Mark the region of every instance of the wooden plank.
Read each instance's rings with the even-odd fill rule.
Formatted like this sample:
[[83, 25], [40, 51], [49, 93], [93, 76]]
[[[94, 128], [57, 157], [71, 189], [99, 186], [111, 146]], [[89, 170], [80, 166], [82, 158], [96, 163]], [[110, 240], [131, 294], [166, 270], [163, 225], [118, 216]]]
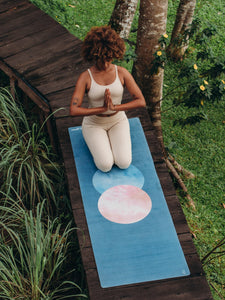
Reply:
[[64, 109], [60, 110], [54, 114], [54, 117], [57, 118], [64, 117], [68, 117], [69, 115], [69, 109], [70, 103], [75, 86], [75, 83], [79, 75], [78, 71], [76, 75], [75, 73], [74, 76], [72, 80], [73, 82], [73, 86], [62, 90], [59, 90], [55, 92], [48, 94], [47, 97], [51, 106], [53, 112], [61, 108], [63, 108]]
[[135, 300], [139, 299], [146, 300], [173, 300], [177, 299], [182, 300], [211, 300], [213, 299], [208, 286], [206, 279], [202, 276], [191, 277], [187, 278], [167, 280], [158, 282], [149, 282], [137, 285], [131, 285], [123, 287], [119, 287], [103, 289], [100, 287], [100, 283], [96, 275], [96, 269], [90, 269], [86, 271], [86, 275], [88, 279], [89, 286], [88, 284], [90, 299], [95, 300], [118, 300], [122, 299], [131, 300]]
[[[30, 35], [26, 36], [21, 40], [18, 39], [11, 43], [6, 44], [6, 46], [1, 49], [0, 56], [4, 58], [6, 62], [13, 66], [17, 70], [25, 76], [29, 81], [32, 84], [37, 88], [39, 88], [41, 93], [45, 94], [54, 91], [57, 86], [58, 89], [58, 82], [62, 84], [62, 89], [65, 88], [65, 84], [74, 85], [72, 77], [75, 71], [73, 67], [78, 68], [78, 59], [81, 63], [80, 53], [73, 50], [79, 47], [76, 43], [81, 43], [81, 41], [68, 33], [67, 30], [60, 26], [56, 22], [52, 22], [50, 29], [48, 28], [42, 31], [39, 30], [34, 36]], [[57, 45], [54, 39], [55, 36], [55, 31], [58, 33], [66, 33], [66, 38], [72, 37], [72, 43], [66, 48], [64, 43], [68, 44], [68, 40], [66, 40], [62, 37], [57, 41], [61, 41]], [[31, 19], [33, 15], [26, 10], [27, 15], [29, 16], [23, 15], [22, 21], [29, 19], [30, 27], [35, 27], [37, 32], [37, 23], [33, 24]], [[53, 44], [57, 50], [54, 57], [48, 51], [47, 53], [42, 49], [49, 48], [48, 43]], [[38, 60], [36, 63], [33, 59], [32, 64], [29, 58], [32, 59], [37, 56], [35, 52], [36, 50], [43, 59], [42, 61]], [[46, 19], [47, 17], [40, 10], [36, 9], [35, 13], [39, 13], [40, 17]], [[15, 26], [21, 26], [21, 18], [14, 19]], [[24, 62], [22, 66], [23, 69], [20, 68], [20, 60]], [[33, 46], [41, 44], [41, 49]], [[33, 58], [29, 55], [30, 52], [34, 52]], [[13, 55], [9, 60], [5, 58]], [[48, 59], [48, 54], [51, 55], [51, 59]], [[71, 74], [71, 80], [68, 72], [69, 70]], [[21, 27], [20, 33], [23, 31], [23, 27]], [[32, 66], [29, 69], [26, 65]], [[26, 56], [27, 60], [24, 60], [24, 56]], [[50, 35], [52, 39], [48, 39]], [[49, 79], [52, 79], [50, 84]], [[45, 85], [47, 80], [47, 86]], [[37, 19], [37, 15], [35, 19]]]
[[[70, 145], [68, 130], [69, 127], [77, 126], [81, 125], [82, 119], [84, 118], [80, 117], [68, 117], [64, 118], [58, 118], [54, 121], [56, 121], [57, 133], [60, 143], [61, 148], [64, 144], [67, 148], [69, 144]], [[70, 147], [71, 149], [71, 146]]]
[[74, 62], [76, 62], [76, 65], [81, 65], [83, 61], [79, 54], [79, 52], [76, 57], [73, 53], [66, 58], [61, 55], [54, 57], [58, 60], [57, 64], [52, 61], [48, 60], [46, 63], [46, 67], [45, 74], [39, 75], [41, 71], [40, 69], [37, 69], [32, 72], [32, 74], [28, 73], [26, 76], [31, 84], [36, 86], [43, 94], [47, 94], [52, 93], [59, 90], [66, 89], [71, 88], [69, 87], [74, 87], [74, 74], [76, 73], [76, 69], [74, 66]]
[[[160, 181], [163, 191], [166, 196], [173, 195], [177, 194], [176, 193], [174, 185], [170, 176], [168, 170], [164, 161], [160, 161], [162, 162], [155, 162], [155, 166], [157, 174], [160, 179]], [[151, 141], [149, 141], [150, 147], [151, 145]]]
[[4, 13], [10, 13], [10, 11], [14, 10], [18, 10], [23, 9], [30, 5], [30, 3], [28, 1], [24, 0], [19, 1], [17, 0], [1, 0], [0, 5], [0, 13], [2, 17]]
[[[98, 276], [96, 263], [94, 258], [94, 254], [91, 245], [90, 237], [86, 226], [82, 224], [80, 224], [80, 229], [78, 229], [78, 234], [82, 251], [81, 250], [82, 255], [82, 259], [84, 266], [86, 270], [95, 269], [96, 271], [96, 276]], [[202, 276], [203, 272], [202, 267], [197, 254], [195, 253], [190, 253], [196, 249], [193, 249], [192, 245], [193, 245], [192, 241], [189, 239], [188, 234], [185, 234], [180, 237], [182, 247], [184, 250], [185, 256], [191, 272], [191, 277], [198, 276]], [[74, 213], [74, 218], [79, 218], [80, 214], [78, 209], [78, 213]], [[189, 278], [189, 275], [188, 277], [185, 278]]]
[[[1, 37], [0, 46], [11, 45], [13, 48], [13, 42], [18, 41], [22, 42], [21, 41], [22, 38], [32, 35], [37, 35], [40, 31], [45, 30], [55, 25], [56, 22], [47, 15], [42, 12], [39, 11], [41, 10], [37, 10], [32, 13], [28, 13], [26, 17], [18, 19], [14, 19], [14, 15], [13, 17], [11, 21], [12, 21], [12, 26], [11, 31], [7, 23], [8, 22], [6, 17], [6, 22], [2, 25], [1, 26], [1, 31], [0, 35]], [[18, 43], [17, 46], [20, 46], [20, 43]], [[42, 21], [40, 24], [40, 19], [40, 17]]]
[[14, 7], [3, 14], [0, 14], [1, 18], [0, 17], [1, 35], [6, 36], [8, 32], [15, 29], [17, 24], [19, 26], [20, 23], [26, 22], [24, 19], [30, 15], [31, 15], [36, 12], [39, 16], [41, 14], [37, 9], [35, 6], [28, 2], [27, 4], [20, 7], [21, 8]]
[[[10, 55], [9, 57], [3, 57], [6, 62], [11, 65], [16, 69], [22, 74], [28, 69], [30, 65], [33, 65], [33, 68], [37, 67], [41, 64], [43, 64], [49, 60], [49, 59], [53, 59], [54, 55], [57, 58], [58, 55], [62, 54], [62, 47], [64, 43], [64, 51], [68, 51], [74, 43], [74, 39], [72, 35], [68, 34], [68, 32], [62, 27], [54, 27], [51, 29], [53, 32], [53, 36], [47, 35], [45, 31], [40, 31], [40, 39], [38, 35], [35, 40], [41, 39], [33, 44], [31, 39], [31, 44], [29, 48], [28, 48], [23, 51], [16, 52], [16, 48], [14, 55]], [[51, 31], [48, 32], [51, 34]]]
[[[26, 77], [28, 81], [38, 89], [40, 93], [45, 94], [53, 93], [55, 91], [61, 90], [69, 87], [74, 86], [74, 81], [72, 75], [75, 70], [76, 72], [76, 67], [73, 67], [72, 63], [70, 62], [65, 66], [58, 71], [52, 72], [45, 77], [37, 77], [29, 78], [29, 74], [27, 74], [31, 69], [33, 70], [39, 66], [42, 65], [42, 66], [47, 65], [53, 61], [59, 59], [62, 55], [74, 48], [74, 43], [73, 36], [65, 34], [58, 36], [54, 37], [42, 44], [40, 44], [17, 54], [4, 59], [5, 62], [13, 67], [18, 72], [23, 76], [26, 72]], [[63, 47], [66, 49], [62, 52], [61, 49], [63, 42], [67, 45]], [[76, 61], [78, 65], [83, 61], [79, 57], [79, 61]]]
[[[13, 57], [19, 57], [24, 54], [22, 53], [26, 53], [25, 55], [31, 51], [32, 53], [32, 48], [38, 47], [39, 45], [42, 49], [43, 48], [45, 43], [50, 40], [49, 39], [49, 34], [53, 40], [55, 38], [53, 37], [58, 37], [64, 34], [65, 34], [65, 30], [62, 27], [50, 26], [43, 30], [39, 30], [39, 31], [33, 34], [23, 37], [14, 41], [3, 46], [1, 46], [0, 53], [1, 57], [7, 62], [7, 58], [12, 57], [12, 61], [13, 61]], [[26, 62], [27, 65], [30, 62]], [[12, 62], [11, 65], [15, 65]]]
[[16, 81], [18, 86], [25, 92], [25, 94], [37, 104], [41, 110], [48, 114], [50, 112], [50, 108], [48, 104], [46, 99], [41, 95], [25, 81], [19, 75], [19, 74], [12, 69], [7, 65], [0, 59], [0, 69], [11, 78], [12, 78]]
[[80, 51], [74, 51], [74, 47], [75, 49], [81, 42], [77, 40], [73, 41], [72, 47], [65, 51], [60, 52], [60, 50], [56, 57], [48, 60], [46, 64], [47, 65], [40, 65], [36, 67], [33, 67], [29, 69], [24, 72], [24, 76], [29, 77], [29, 80], [37, 80], [39, 76], [40, 77], [48, 77], [50, 78], [54, 71], [58, 73], [62, 72], [62, 75], [66, 78], [72, 77], [73, 79], [72, 84], [74, 85], [75, 84], [74, 80], [74, 76], [78, 73], [79, 68], [83, 63], [83, 61], [79, 52]]
[[182, 234], [191, 232], [186, 221], [186, 219], [182, 209], [176, 195], [171, 195], [173, 196], [166, 196], [167, 205], [168, 205], [174, 224], [177, 234]]
[[[19, 9], [17, 7], [13, 8], [12, 9], [7, 11], [7, 13], [2, 14], [0, 13], [1, 18], [0, 19], [1, 30], [1, 34], [4, 38], [3, 44], [7, 42], [7, 33], [13, 31], [15, 32], [15, 29], [18, 28], [18, 30], [22, 30], [20, 29], [26, 26], [31, 25], [33, 24], [28, 22], [32, 19], [34, 21], [38, 16], [42, 17], [46, 14], [45, 13], [41, 11], [30, 3], [28, 3]], [[1, 5], [0, 3], [0, 7], [1, 9]]]

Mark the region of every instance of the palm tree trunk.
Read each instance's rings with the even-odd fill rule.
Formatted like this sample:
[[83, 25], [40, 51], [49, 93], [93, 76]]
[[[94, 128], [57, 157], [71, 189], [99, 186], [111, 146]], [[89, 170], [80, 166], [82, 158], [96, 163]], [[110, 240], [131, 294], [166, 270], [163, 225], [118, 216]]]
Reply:
[[164, 145], [161, 120], [161, 106], [163, 87], [164, 70], [160, 67], [157, 74], [150, 74], [154, 59], [154, 54], [159, 48], [159, 39], [166, 31], [167, 12], [168, 0], [141, 0], [140, 5], [140, 12], [138, 28], [136, 49], [137, 59], [133, 67], [133, 75], [137, 83], [141, 89], [146, 100], [151, 120], [156, 132], [158, 140], [161, 146], [165, 161], [167, 165], [185, 193], [190, 205], [194, 208], [194, 203], [187, 191], [187, 189], [178, 173], [169, 159]]
[[127, 39], [129, 36], [130, 31], [133, 20], [136, 10], [138, 2], [138, 0], [117, 0], [112, 14], [109, 23], [114, 30], [118, 33], [119, 33], [122, 38]]
[[188, 36], [186, 36], [184, 41], [184, 34], [185, 32], [192, 23], [195, 8], [196, 4], [196, 0], [180, 0], [180, 2], [177, 11], [175, 23], [172, 33], [171, 40], [169, 45], [167, 51], [173, 59], [178, 60], [182, 59], [183, 56], [188, 47]]
[[137, 59], [133, 67], [133, 75], [142, 91], [149, 109], [151, 120], [157, 132], [157, 136], [161, 145], [163, 145], [161, 122], [161, 108], [160, 101], [162, 98], [162, 93], [164, 70], [161, 68], [157, 74], [151, 75], [151, 69], [154, 58], [154, 54], [159, 47], [158, 39], [166, 32], [167, 10], [168, 0], [141, 0], [140, 5], [140, 12], [137, 39], [137, 44], [136, 49]]

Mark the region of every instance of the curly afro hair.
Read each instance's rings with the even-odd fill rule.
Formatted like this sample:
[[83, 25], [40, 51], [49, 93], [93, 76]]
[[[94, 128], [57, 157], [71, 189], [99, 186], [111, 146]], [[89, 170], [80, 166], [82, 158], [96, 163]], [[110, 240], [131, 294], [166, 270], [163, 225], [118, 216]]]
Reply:
[[84, 40], [82, 48], [82, 54], [85, 60], [89, 62], [102, 63], [111, 61], [114, 59], [122, 59], [125, 52], [125, 44], [122, 38], [109, 26], [102, 26], [98, 27], [94, 27], [89, 31]]

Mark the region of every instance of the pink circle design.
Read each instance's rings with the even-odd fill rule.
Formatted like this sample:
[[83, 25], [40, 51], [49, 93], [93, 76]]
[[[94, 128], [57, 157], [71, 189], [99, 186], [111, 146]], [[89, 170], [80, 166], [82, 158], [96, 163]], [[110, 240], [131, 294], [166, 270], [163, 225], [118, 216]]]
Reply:
[[141, 189], [135, 186], [129, 185], [117, 185], [107, 190], [103, 193], [99, 199], [98, 204], [98, 208], [103, 217], [110, 221], [117, 223], [124, 224], [129, 224], [137, 222], [145, 218], [150, 212], [152, 207], [152, 203], [150, 198], [148, 194]]

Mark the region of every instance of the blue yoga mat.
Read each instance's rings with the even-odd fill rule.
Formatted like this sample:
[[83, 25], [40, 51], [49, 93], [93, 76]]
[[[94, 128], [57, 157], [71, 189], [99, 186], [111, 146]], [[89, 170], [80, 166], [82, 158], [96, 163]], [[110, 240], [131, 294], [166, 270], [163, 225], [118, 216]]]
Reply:
[[101, 285], [104, 288], [170, 278], [185, 276], [190, 274], [185, 258], [176, 233], [161, 187], [141, 124], [138, 118], [131, 118], [130, 122], [133, 158], [131, 166], [125, 170], [114, 167], [109, 173], [103, 173], [96, 168], [91, 155], [82, 136], [81, 127], [75, 127], [69, 128], [69, 132], [78, 175], [84, 208]]

